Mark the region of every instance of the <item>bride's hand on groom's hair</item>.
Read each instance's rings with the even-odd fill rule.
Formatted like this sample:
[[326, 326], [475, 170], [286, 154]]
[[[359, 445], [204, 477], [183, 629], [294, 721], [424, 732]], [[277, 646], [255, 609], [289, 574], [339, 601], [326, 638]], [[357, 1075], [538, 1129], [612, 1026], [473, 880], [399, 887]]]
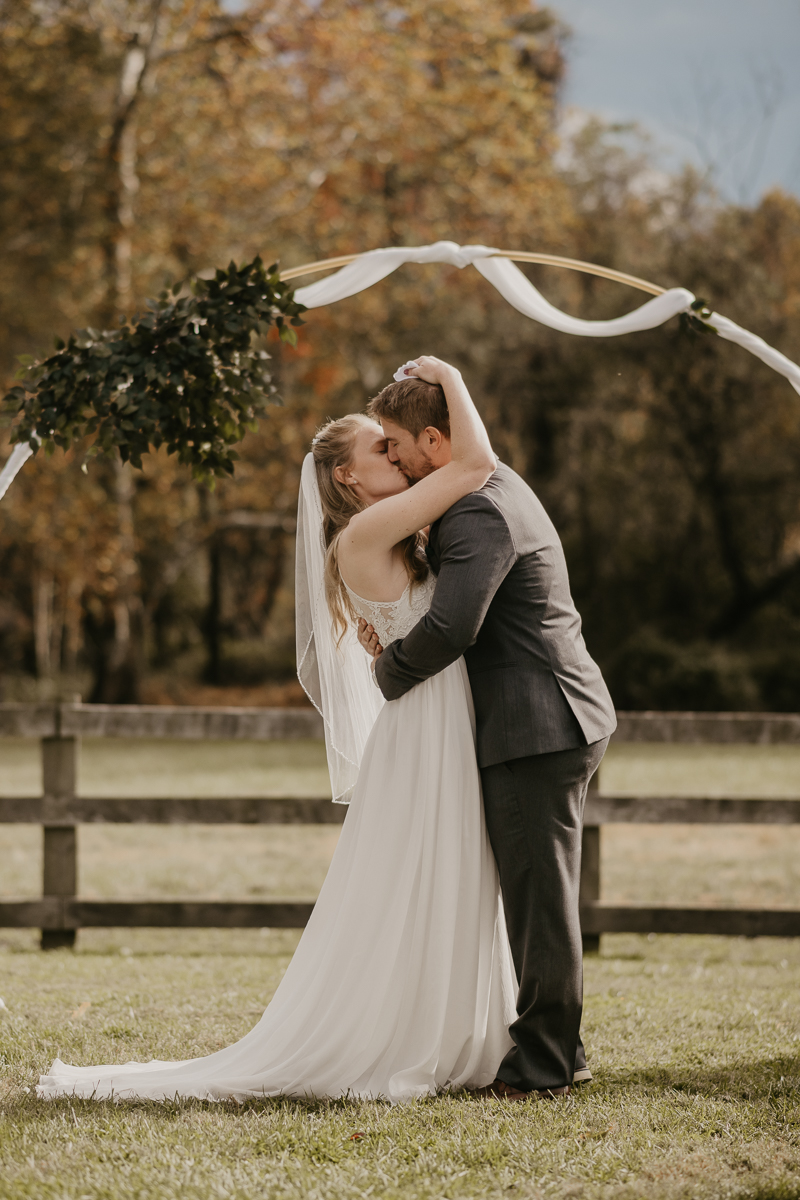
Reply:
[[417, 367], [407, 368], [406, 372], [407, 376], [419, 378], [429, 383], [442, 385], [447, 377], [460, 374], [455, 367], [433, 356], [422, 355], [416, 358]]
[[368, 624], [363, 618], [359, 618], [358, 625], [358, 641], [371, 657], [376, 658], [382, 653], [383, 649], [372, 626]]

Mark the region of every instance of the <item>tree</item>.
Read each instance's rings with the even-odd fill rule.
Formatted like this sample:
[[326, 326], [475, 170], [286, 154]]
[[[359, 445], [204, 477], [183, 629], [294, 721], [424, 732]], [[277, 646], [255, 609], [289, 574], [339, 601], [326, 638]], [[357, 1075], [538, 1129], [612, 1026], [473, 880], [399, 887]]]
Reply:
[[[459, 362], [487, 418], [496, 448], [541, 494], [563, 537], [589, 644], [623, 706], [797, 708], [800, 703], [800, 526], [798, 405], [787, 383], [731, 345], [685, 338], [672, 329], [605, 341], [570, 338], [536, 326], [511, 310], [477, 274], [438, 266], [407, 269], [360, 296], [316, 313], [293, 351], [271, 339], [272, 373], [287, 401], [244, 440], [236, 473], [209, 498], [163, 453], [148, 457], [127, 486], [134, 541], [123, 539], [114, 474], [100, 464], [84, 478], [66, 458], [32, 466], [3, 505], [0, 563], [5, 569], [0, 631], [8, 655], [24, 644], [25, 663], [68, 660], [59, 625], [73, 587], [87, 655], [94, 659], [94, 697], [123, 698], [113, 681], [119, 587], [140, 598], [142, 639], [152, 664], [191, 656], [218, 680], [256, 667], [255, 640], [286, 670], [290, 643], [289, 542], [300, 464], [320, 420], [362, 407], [402, 360], [427, 349]], [[136, 300], [175, 277], [263, 249], [289, 264], [396, 241], [421, 243], [441, 238], [548, 249], [606, 263], [668, 285], [683, 284], [793, 356], [800, 310], [800, 217], [796, 200], [775, 192], [753, 209], [724, 205], [690, 172], [669, 181], [654, 175], [646, 147], [590, 122], [557, 172], [552, 162], [554, 93], [561, 67], [561, 31], [551, 15], [513, 2], [384, 5], [325, 0], [317, 6], [264, 5], [242, 38], [202, 39], [214, 20], [212, 7], [165, 5], [163, 34], [181, 53], [161, 55], [136, 99], [137, 177], [129, 236], [132, 292]], [[52, 150], [53, 195], [82, 197], [67, 235], [41, 210], [36, 224], [16, 192], [7, 234], [15, 277], [34, 281], [6, 344], [29, 350], [36, 329], [72, 327], [95, 318], [103, 299], [103, 146], [98, 132], [117, 94], [124, 39], [36, 27], [41, 47], [79, 45], [82, 53], [42, 74], [37, 94], [7, 88], [11, 130], [37, 104], [64, 139], [56, 88], [70, 86], [71, 123], [90, 149], [81, 189], [67, 190]], [[531, 275], [554, 302], [578, 315], [599, 318], [625, 311], [641, 298], [599, 280], [532, 267]], [[46, 478], [51, 506], [73, 508], [89, 553], [79, 584], [45, 525], [31, 555], [23, 547]], [[15, 171], [36, 173], [22, 137], [13, 143]], [[34, 257], [31, 224], [48, 253]]]
[[[77, 325], [102, 322], [171, 278], [270, 247], [289, 261], [403, 238], [520, 236], [531, 213], [555, 228], [562, 190], [550, 167], [553, 91], [561, 66], [558, 27], [546, 12], [534, 14], [523, 0], [438, 5], [434, 12], [417, 0], [404, 6], [326, 0], [320, 5], [257, 4], [234, 16], [217, 4], [170, 0], [120, 4], [107, 0], [68, 0], [54, 13], [3, 0], [5, 95], [11, 113], [8, 170], [17, 207], [8, 208], [7, 313], [12, 311], [23, 279], [35, 278], [35, 301], [6, 344], [9, 349], [36, 350], [48, 328], [64, 334]], [[255, 511], [292, 508], [300, 461], [316, 423], [332, 409], [363, 398], [398, 351], [392, 329], [412, 339], [448, 329], [444, 276], [433, 288], [412, 279], [388, 305], [378, 295], [338, 316], [323, 315], [314, 342], [302, 341], [296, 365], [279, 362], [292, 407], [246, 445], [238, 484], [217, 492], [215, 520], [192, 516], [180, 521], [181, 537], [197, 536], [201, 548], [216, 542], [209, 530], [243, 509], [240, 496], [252, 490]], [[162, 552], [141, 516], [167, 467], [157, 458], [154, 475], [133, 481], [120, 466], [112, 479], [99, 469], [76, 489], [103, 480], [104, 507], [117, 510], [116, 544], [128, 547], [118, 561], [117, 593], [83, 591], [88, 641], [96, 646], [94, 697], [132, 700], [136, 694], [135, 666], [142, 658], [135, 627], [162, 629], [166, 594], [178, 587], [172, 557]], [[56, 229], [48, 196], [54, 194], [67, 216]], [[478, 282], [471, 288], [472, 322], [481, 324]], [[49, 194], [37, 186], [40, 162], [56, 186]], [[193, 485], [169, 475], [181, 495], [195, 496]], [[260, 486], [249, 489], [246, 464], [252, 463]], [[186, 618], [208, 628], [191, 601]], [[284, 535], [274, 534], [263, 554], [270, 557]], [[23, 502], [16, 487], [4, 507]], [[277, 591], [273, 583], [264, 590], [265, 607]], [[188, 514], [193, 504], [179, 500], [174, 508]], [[26, 231], [35, 228], [39, 258]], [[46, 135], [32, 153], [29, 139]]]
[[[495, 414], [504, 404], [505, 447], [543, 497], [565, 540], [576, 598], [585, 620], [590, 648], [602, 662], [619, 707], [790, 708], [800, 705], [800, 556], [796, 533], [800, 511], [800, 405], [785, 381], [738, 349], [712, 338], [686, 338], [676, 328], [597, 343], [537, 330], [523, 356], [518, 322], [505, 335], [505, 357], [497, 363]], [[686, 286], [791, 355], [797, 338], [800, 204], [776, 192], [752, 210], [722, 206], [689, 174], [654, 188], [646, 157], [626, 152], [597, 125], [584, 131], [568, 178], [577, 210], [575, 252], [665, 284]], [[614, 316], [632, 302], [619, 288], [592, 279], [557, 276], [543, 267], [534, 275], [553, 302], [590, 318]]]

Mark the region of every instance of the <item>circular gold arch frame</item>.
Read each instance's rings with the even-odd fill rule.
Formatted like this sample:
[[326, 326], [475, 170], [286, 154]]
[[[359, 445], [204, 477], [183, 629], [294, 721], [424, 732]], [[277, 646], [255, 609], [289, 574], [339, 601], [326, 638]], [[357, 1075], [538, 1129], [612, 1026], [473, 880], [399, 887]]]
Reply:
[[[745, 349], [787, 379], [800, 395], [800, 367], [761, 338], [711, 309], [684, 287], [664, 288], [642, 278], [582, 260], [542, 253], [493, 249], [481, 246], [460, 247], [450, 242], [440, 242], [424, 247], [385, 247], [381, 250], [320, 260], [285, 270], [280, 277], [286, 281], [310, 274], [333, 271], [368, 260], [378, 254], [391, 256], [379, 263], [377, 271], [368, 268], [363, 279], [347, 276], [339, 290], [328, 288], [326, 279], [298, 289], [297, 297], [302, 304], [304, 293], [311, 308], [317, 308], [360, 292], [390, 274], [405, 262], [449, 263], [461, 267], [472, 263], [511, 305], [528, 317], [567, 334], [597, 337], [615, 336], [653, 328], [678, 315], [698, 332], [710, 332]], [[562, 268], [610, 280], [649, 294], [653, 298], [637, 309], [613, 320], [589, 321], [572, 317], [553, 307], [512, 263], [527, 263]]]
[[[559, 267], [619, 282], [655, 296], [663, 294], [667, 289], [632, 275], [583, 261], [560, 256], [520, 251], [495, 250], [491, 257], [507, 258], [512, 261]], [[341, 268], [361, 258], [363, 254], [351, 254], [305, 264], [280, 272], [281, 280], [286, 281], [315, 273]]]
[[[740, 345], [786, 378], [800, 395], [800, 367], [756, 335], [742, 328], [720, 314], [711, 312], [704, 308], [700, 311], [701, 321], [692, 314], [688, 319], [697, 325], [702, 325], [709, 318], [708, 327], [724, 339]], [[522, 251], [494, 250], [486, 257], [506, 259], [514, 262], [551, 266], [574, 271], [617, 282], [656, 297], [665, 295], [669, 290], [642, 278], [595, 264], [562, 256]], [[285, 281], [344, 267], [366, 256], [363, 252], [311, 262], [281, 271], [280, 278]], [[0, 472], [0, 499], [31, 452], [30, 445], [20, 444], [15, 447], [7, 462]], [[692, 294], [683, 289], [672, 289], [692, 301]], [[690, 304], [691, 309], [699, 308], [705, 302], [697, 301]], [[615, 325], [619, 322], [597, 322], [593, 324]], [[671, 316], [687, 310], [678, 307]], [[606, 331], [598, 332], [595, 336], [606, 336]], [[614, 329], [613, 333], [622, 333], [621, 329]], [[447, 262], [447, 258], [432, 261]], [[650, 328], [648, 324], [637, 328]], [[566, 332], [589, 332], [571, 330]]]
[[[667, 289], [635, 276], [584, 261], [556, 255], [519, 251], [494, 250], [490, 257], [507, 259], [516, 262], [558, 267], [583, 273], [621, 283], [654, 296], [662, 295]], [[363, 257], [363, 254], [351, 254], [308, 263], [281, 271], [280, 278], [286, 281], [317, 273], [332, 271], [346, 266]], [[28, 444], [20, 444], [14, 448], [8, 460], [0, 472], [0, 498], [2, 498], [21, 467], [32, 452]], [[795, 388], [800, 392], [800, 384], [794, 383]]]
[[[594, 263], [585, 263], [580, 258], [564, 258], [557, 254], [535, 254], [522, 250], [495, 250], [491, 258], [510, 258], [512, 263], [538, 263], [542, 266], [562, 266], [570, 271], [582, 271], [584, 275], [597, 275], [603, 280], [613, 280], [617, 283], [627, 283], [627, 287], [636, 288], [641, 292], [648, 292], [653, 296], [661, 296], [667, 289], [641, 279], [636, 275], [626, 275], [624, 271], [615, 271], [609, 266], [598, 266]], [[316, 263], [305, 263], [301, 266], [290, 266], [289, 270], [280, 272], [282, 280], [296, 280], [303, 275], [315, 275], [319, 271], [331, 271], [354, 262], [358, 258], [363, 258], [362, 254], [343, 254], [338, 258], [320, 258]]]

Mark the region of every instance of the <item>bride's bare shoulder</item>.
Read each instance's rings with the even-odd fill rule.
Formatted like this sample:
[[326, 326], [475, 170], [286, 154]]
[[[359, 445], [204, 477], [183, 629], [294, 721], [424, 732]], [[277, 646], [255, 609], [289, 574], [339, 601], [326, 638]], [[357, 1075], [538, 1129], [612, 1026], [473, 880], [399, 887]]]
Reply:
[[341, 532], [337, 549], [338, 569], [345, 586], [359, 597], [382, 602], [391, 602], [400, 598], [409, 581], [402, 554], [398, 548], [376, 550], [369, 542], [359, 540], [358, 536], [348, 538], [346, 529]]

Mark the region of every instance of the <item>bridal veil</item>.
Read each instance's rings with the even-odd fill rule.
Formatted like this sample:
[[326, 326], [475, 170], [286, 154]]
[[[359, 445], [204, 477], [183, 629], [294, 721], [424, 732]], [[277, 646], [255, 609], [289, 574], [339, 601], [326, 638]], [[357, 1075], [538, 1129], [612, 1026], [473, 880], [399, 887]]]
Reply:
[[348, 803], [351, 798], [366, 742], [384, 702], [382, 695], [371, 679], [370, 661], [357, 639], [356, 627], [350, 625], [337, 645], [326, 598], [324, 574], [326, 551], [323, 532], [323, 512], [313, 456], [309, 452], [303, 462], [298, 508], [296, 574], [296, 640], [298, 677], [308, 696], [323, 718], [327, 756], [334, 802]]

